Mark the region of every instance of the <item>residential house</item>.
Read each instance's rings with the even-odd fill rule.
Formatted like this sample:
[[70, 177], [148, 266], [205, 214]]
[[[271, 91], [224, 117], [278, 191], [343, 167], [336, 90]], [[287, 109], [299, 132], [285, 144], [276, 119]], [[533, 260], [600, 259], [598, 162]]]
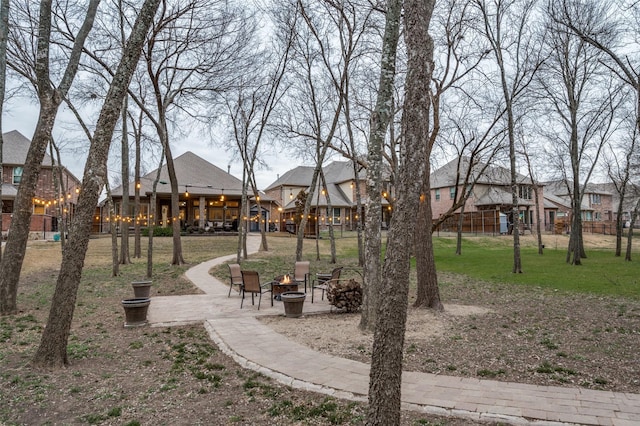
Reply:
[[[627, 187], [624, 202], [623, 202], [621, 214], [623, 226], [628, 226], [630, 220], [633, 212], [638, 204], [638, 199], [640, 196], [640, 186], [630, 183]], [[603, 192], [612, 194], [612, 199], [611, 203], [612, 211], [612, 221], [615, 222], [617, 218], [618, 211], [618, 207], [620, 203], [620, 196], [613, 182], [608, 182], [606, 183], [593, 184], [593, 186], [603, 191]]]
[[[32, 238], [45, 238], [59, 230], [61, 222], [67, 220], [73, 215], [77, 201], [77, 196], [81, 183], [72, 173], [46, 154], [43, 159], [32, 205], [32, 215], [30, 229]], [[15, 201], [22, 178], [23, 171], [31, 141], [19, 132], [15, 130], [3, 134], [2, 207], [2, 235], [5, 236], [10, 226]]]
[[[353, 230], [360, 219], [357, 214], [356, 183], [354, 167], [352, 161], [334, 161], [322, 168], [326, 183], [326, 187], [322, 188], [320, 177], [313, 195], [311, 216], [308, 225], [307, 234], [315, 235], [317, 229], [326, 229], [329, 225], [338, 226], [344, 230]], [[279, 229], [295, 233], [296, 215], [296, 200], [301, 192], [309, 193], [315, 167], [309, 166], [299, 166], [286, 172], [264, 190], [266, 195], [279, 205], [277, 221]], [[385, 199], [381, 215], [381, 224], [387, 225], [390, 218], [391, 212], [389, 203]], [[359, 173], [360, 193], [366, 194], [364, 182], [365, 171], [361, 169]], [[362, 204], [366, 206], [366, 195], [363, 195]], [[331, 203], [331, 212], [328, 208], [329, 199]]]
[[[498, 234], [511, 232], [510, 226], [513, 222], [513, 201], [510, 170], [500, 166], [481, 163], [471, 164], [469, 157], [461, 157], [453, 160], [430, 174], [432, 217], [436, 220], [447, 214], [462, 191], [471, 191], [463, 209], [457, 209], [449, 219], [445, 220], [439, 230], [457, 231], [460, 217], [463, 213], [463, 232], [486, 233]], [[535, 199], [535, 193], [531, 180], [528, 176], [517, 174], [519, 219], [521, 224], [521, 232], [535, 230], [535, 222], [544, 215], [543, 202], [544, 187], [538, 184], [538, 204]], [[464, 176], [469, 176], [466, 186]]]
[[[586, 186], [580, 186], [584, 193], [581, 203], [581, 214], [584, 231], [591, 232], [609, 234], [615, 233], [614, 218], [614, 195], [606, 185], [588, 183]], [[568, 232], [570, 228], [572, 210], [571, 205], [572, 196], [569, 189], [571, 182], [561, 181], [546, 182], [545, 200], [548, 204], [545, 208], [545, 216], [550, 224], [555, 224], [555, 232]]]
[[[260, 200], [252, 200], [248, 214], [241, 212], [242, 181], [232, 175], [191, 152], [186, 152], [173, 160], [180, 193], [179, 212], [173, 212], [171, 205], [171, 191], [169, 175], [166, 164], [161, 168], [156, 191], [156, 219], [150, 217], [150, 205], [154, 182], [158, 174], [157, 169], [141, 177], [140, 182], [131, 182], [129, 186], [129, 211], [122, 214], [122, 202], [123, 190], [122, 186], [112, 189], [112, 197], [114, 201], [118, 221], [123, 217], [132, 227], [135, 221], [146, 227], [151, 219], [157, 227], [171, 227], [174, 220], [180, 220], [182, 228], [186, 230], [202, 230], [210, 232], [236, 231], [241, 218], [249, 221], [250, 230], [258, 230], [270, 221], [268, 206], [274, 201], [262, 196]], [[110, 224], [113, 220], [103, 206], [100, 214], [96, 216], [95, 228], [101, 232], [107, 232]], [[136, 184], [139, 188], [141, 206], [138, 215], [134, 217], [134, 202]]]

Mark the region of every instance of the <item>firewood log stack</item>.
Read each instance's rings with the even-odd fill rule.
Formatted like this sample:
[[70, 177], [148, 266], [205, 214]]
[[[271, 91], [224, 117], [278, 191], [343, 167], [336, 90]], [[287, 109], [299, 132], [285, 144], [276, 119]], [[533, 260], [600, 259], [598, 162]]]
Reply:
[[353, 279], [348, 280], [332, 280], [327, 283], [327, 298], [330, 304], [340, 309], [344, 309], [348, 312], [354, 312], [358, 310], [362, 303], [362, 287], [360, 283]]

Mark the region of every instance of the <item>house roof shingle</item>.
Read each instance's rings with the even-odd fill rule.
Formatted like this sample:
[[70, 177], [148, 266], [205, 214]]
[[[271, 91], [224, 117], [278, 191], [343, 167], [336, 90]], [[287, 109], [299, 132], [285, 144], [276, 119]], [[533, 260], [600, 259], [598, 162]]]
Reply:
[[[224, 194], [238, 196], [242, 194], [242, 181], [225, 171], [193, 153], [188, 151], [173, 160], [180, 192], [188, 189], [190, 193], [206, 196], [220, 195], [223, 189]], [[157, 169], [141, 177], [141, 183], [140, 194], [152, 193], [152, 186], [157, 174]], [[171, 190], [169, 184], [170, 180], [166, 164], [160, 169], [160, 182], [166, 182], [157, 187], [157, 194], [169, 194]], [[112, 195], [122, 196], [122, 186], [112, 189]], [[129, 193], [133, 195], [135, 182], [131, 182], [129, 186]]]
[[[31, 142], [29, 139], [16, 130], [3, 133], [3, 164], [9, 166], [20, 166], [25, 164], [28, 152]], [[54, 164], [51, 157], [46, 153], [40, 165], [51, 167]]]
[[[470, 159], [466, 157], [456, 158], [430, 174], [430, 183], [432, 189], [448, 187], [458, 184], [462, 184], [466, 173], [470, 166]], [[469, 181], [481, 184], [504, 186], [510, 186], [511, 178], [511, 174], [509, 170], [503, 167], [495, 165], [488, 165], [484, 163], [478, 163], [473, 165]], [[529, 183], [530, 179], [526, 176], [518, 173], [516, 176], [518, 182], [525, 183]], [[458, 183], [457, 176], [460, 172], [460, 180]]]

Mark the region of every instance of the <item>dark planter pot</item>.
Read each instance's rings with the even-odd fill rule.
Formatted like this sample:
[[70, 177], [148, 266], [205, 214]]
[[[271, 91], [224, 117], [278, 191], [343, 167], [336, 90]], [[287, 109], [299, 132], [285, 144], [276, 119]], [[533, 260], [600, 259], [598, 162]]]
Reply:
[[125, 319], [124, 328], [134, 327], [143, 326], [147, 324], [147, 313], [150, 302], [150, 298], [133, 298], [121, 300], [125, 313]]
[[134, 291], [134, 297], [139, 298], [146, 298], [150, 297], [150, 289], [153, 281], [136, 281], [131, 283]]
[[285, 292], [281, 294], [281, 299], [284, 305], [285, 312], [285, 316], [292, 318], [297, 318], [301, 316], [303, 311], [303, 306], [306, 296], [304, 292]]

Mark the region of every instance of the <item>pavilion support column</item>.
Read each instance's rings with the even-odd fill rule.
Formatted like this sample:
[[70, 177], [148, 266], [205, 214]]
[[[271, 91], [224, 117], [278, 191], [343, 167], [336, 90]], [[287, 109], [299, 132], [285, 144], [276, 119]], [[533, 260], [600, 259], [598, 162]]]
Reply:
[[206, 219], [205, 216], [206, 200], [204, 196], [199, 197], [199, 228], [202, 229], [205, 227], [205, 223]]

